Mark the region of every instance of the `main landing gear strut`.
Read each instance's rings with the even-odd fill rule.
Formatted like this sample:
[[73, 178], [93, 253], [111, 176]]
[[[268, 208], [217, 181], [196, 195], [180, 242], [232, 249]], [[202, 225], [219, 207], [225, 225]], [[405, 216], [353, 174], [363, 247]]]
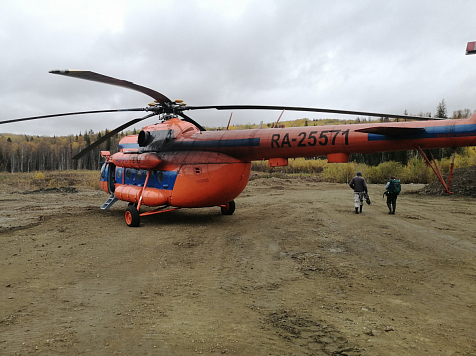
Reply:
[[138, 227], [140, 224], [140, 217], [150, 215], [162, 213], [177, 210], [181, 208], [161, 207], [157, 209], [141, 213], [140, 212], [140, 206], [137, 204], [130, 203], [125, 213], [125, 221], [128, 226], [133, 227]]

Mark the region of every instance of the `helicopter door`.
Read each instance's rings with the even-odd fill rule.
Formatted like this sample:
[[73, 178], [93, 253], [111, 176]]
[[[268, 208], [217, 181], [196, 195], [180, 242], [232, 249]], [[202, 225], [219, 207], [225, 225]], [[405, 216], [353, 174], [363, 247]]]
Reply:
[[108, 192], [112, 194], [115, 190], [115, 175], [116, 167], [113, 163], [109, 163], [107, 169], [107, 182]]

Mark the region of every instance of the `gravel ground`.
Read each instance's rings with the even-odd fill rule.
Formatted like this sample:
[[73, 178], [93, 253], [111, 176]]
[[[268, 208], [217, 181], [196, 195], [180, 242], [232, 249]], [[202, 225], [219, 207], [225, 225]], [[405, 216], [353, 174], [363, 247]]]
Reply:
[[124, 222], [125, 203], [119, 202], [109, 212], [98, 209], [108, 196], [90, 190], [44, 191], [34, 194], [0, 193], [0, 355], [191, 355], [195, 354], [276, 355], [476, 355], [476, 207], [476, 199], [466, 195], [443, 196], [423, 193], [422, 185], [404, 185], [398, 200], [396, 215], [389, 215], [382, 196], [383, 186], [370, 186], [371, 205], [365, 205], [363, 214], [353, 214], [353, 194], [347, 185], [313, 182], [300, 179], [257, 178], [251, 181], [236, 202], [237, 208], [233, 216], [221, 216], [219, 208], [187, 209], [142, 218], [140, 228], [128, 228]]

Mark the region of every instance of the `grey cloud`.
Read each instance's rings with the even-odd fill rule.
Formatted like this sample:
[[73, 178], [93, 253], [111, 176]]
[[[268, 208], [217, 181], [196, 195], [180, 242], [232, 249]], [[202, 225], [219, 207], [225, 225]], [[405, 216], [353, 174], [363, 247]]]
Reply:
[[[226, 104], [251, 104], [305, 106], [399, 113], [435, 112], [437, 105], [444, 97], [449, 111], [466, 108], [475, 109], [472, 99], [476, 95], [472, 80], [476, 58], [463, 55], [466, 42], [473, 40], [472, 14], [476, 11], [476, 3], [461, 1], [412, 1], [384, 2], [375, 0], [359, 1], [248, 1], [236, 13], [222, 5], [214, 7], [201, 1], [177, 2], [118, 1], [125, 9], [123, 30], [117, 31], [94, 27], [96, 23], [85, 18], [83, 27], [68, 26], [66, 20], [52, 25], [47, 10], [36, 14], [14, 4], [0, 4], [0, 44], [5, 53], [1, 60], [0, 81], [0, 121], [17, 117], [76, 111], [144, 106], [151, 100], [142, 94], [115, 87], [47, 74], [50, 69], [78, 69], [91, 70], [150, 87], [173, 99], [182, 99], [191, 105]], [[55, 119], [0, 127], [0, 131], [45, 135], [77, 133], [86, 129], [100, 130], [117, 126], [132, 117], [122, 114]], [[275, 120], [280, 113], [251, 112], [233, 112], [233, 122], [254, 123]], [[218, 126], [226, 124], [229, 114], [210, 110], [191, 114], [204, 125]], [[285, 113], [285, 119], [307, 116], [312, 114]], [[42, 5], [44, 9], [54, 4], [46, 0]], [[64, 8], [64, 16], [70, 15], [70, 9]], [[327, 116], [313, 113], [314, 118]]]

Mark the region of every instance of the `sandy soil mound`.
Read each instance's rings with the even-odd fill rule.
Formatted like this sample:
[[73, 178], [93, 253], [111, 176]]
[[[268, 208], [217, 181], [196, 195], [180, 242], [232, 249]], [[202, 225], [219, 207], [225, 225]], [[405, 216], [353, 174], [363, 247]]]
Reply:
[[[450, 187], [450, 191], [459, 196], [476, 197], [476, 166], [472, 166], [468, 167], [460, 168], [454, 170]], [[420, 192], [424, 194], [437, 195], [447, 195], [442, 185], [438, 179], [435, 180], [420, 190]], [[444, 175], [445, 182], [448, 182], [448, 174]]]

